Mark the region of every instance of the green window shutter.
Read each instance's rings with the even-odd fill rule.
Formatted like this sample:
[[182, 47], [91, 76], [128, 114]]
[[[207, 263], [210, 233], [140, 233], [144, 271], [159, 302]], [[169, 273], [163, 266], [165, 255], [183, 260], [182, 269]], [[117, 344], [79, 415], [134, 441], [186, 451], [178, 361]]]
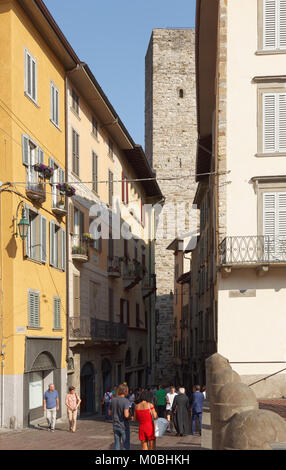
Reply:
[[44, 216], [40, 216], [40, 224], [41, 244], [41, 261], [42, 263], [46, 263], [47, 259], [47, 220]]
[[25, 166], [28, 166], [29, 164], [29, 137], [26, 135], [22, 135], [22, 161]]
[[59, 181], [60, 183], [64, 183], [65, 181], [65, 171], [61, 169], [59, 169]]
[[59, 298], [54, 298], [53, 305], [54, 303], [54, 329], [60, 329], [61, 327], [61, 299]]
[[40, 298], [39, 293], [35, 292], [29, 291], [28, 296], [28, 325], [31, 327], [39, 327], [40, 323], [40, 314], [39, 310], [40, 304]]

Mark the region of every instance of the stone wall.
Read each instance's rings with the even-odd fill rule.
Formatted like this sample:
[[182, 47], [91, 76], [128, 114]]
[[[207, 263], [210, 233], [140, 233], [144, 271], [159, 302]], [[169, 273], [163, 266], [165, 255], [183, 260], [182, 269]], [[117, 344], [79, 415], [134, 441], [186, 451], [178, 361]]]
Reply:
[[[157, 301], [156, 305], [158, 318], [157, 327], [157, 380], [168, 382], [174, 380], [172, 371], [173, 355], [173, 340], [172, 335], [173, 313], [173, 297], [169, 295], [174, 288], [174, 260], [173, 253], [165, 249], [176, 236], [175, 208], [171, 209], [169, 205], [173, 203], [180, 204], [187, 203], [192, 204], [196, 189], [196, 185], [194, 176], [195, 167], [197, 132], [195, 67], [195, 31], [191, 29], [154, 29], [152, 35], [146, 57], [145, 124], [145, 150], [147, 158], [154, 169], [168, 209], [164, 224], [172, 228], [169, 238], [156, 237], [155, 256], [157, 283]], [[164, 178], [179, 178], [168, 181]], [[181, 217], [185, 218], [185, 211]]]

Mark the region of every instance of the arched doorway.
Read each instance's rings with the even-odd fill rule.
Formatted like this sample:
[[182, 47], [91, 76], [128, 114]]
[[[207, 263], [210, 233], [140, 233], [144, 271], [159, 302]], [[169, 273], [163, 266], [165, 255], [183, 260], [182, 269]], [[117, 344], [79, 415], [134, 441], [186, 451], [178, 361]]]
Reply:
[[94, 396], [94, 368], [92, 364], [88, 361], [83, 367], [81, 371], [80, 381], [81, 393], [81, 413], [92, 413], [95, 411]]
[[101, 370], [102, 368], [103, 387], [103, 393], [104, 393], [110, 388], [111, 390], [112, 386], [112, 365], [110, 361], [106, 358], [102, 360], [102, 365]]
[[[33, 364], [29, 373], [28, 386], [28, 410], [29, 422], [30, 422], [43, 416], [43, 396], [48, 387], [49, 383], [54, 383], [54, 371], [56, 368], [56, 364], [54, 359], [50, 353], [45, 351], [39, 354], [35, 360]], [[55, 385], [57, 389], [57, 384], [55, 384]]]

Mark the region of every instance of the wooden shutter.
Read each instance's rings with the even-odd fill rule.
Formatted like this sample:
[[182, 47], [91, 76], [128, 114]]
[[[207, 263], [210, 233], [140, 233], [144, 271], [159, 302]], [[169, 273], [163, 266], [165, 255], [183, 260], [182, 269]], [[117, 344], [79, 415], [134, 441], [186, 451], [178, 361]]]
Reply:
[[285, 242], [286, 238], [286, 193], [277, 193], [277, 209], [278, 213], [277, 224], [277, 235], [282, 239], [283, 236]]
[[277, 134], [278, 145], [277, 150], [280, 152], [286, 152], [286, 93], [278, 93], [276, 99], [277, 99], [278, 111], [278, 117], [279, 123], [277, 131], [278, 136]]
[[39, 303], [40, 305], [39, 293], [38, 293], [30, 291], [28, 293], [28, 325], [31, 327], [39, 327], [39, 323], [40, 319], [39, 314]]
[[74, 274], [73, 277], [73, 295], [74, 299], [73, 306], [74, 311], [73, 314], [74, 317], [79, 317], [80, 315], [80, 276]]
[[26, 135], [22, 135], [22, 161], [25, 166], [28, 166], [29, 164], [30, 157], [29, 144], [29, 137]]
[[93, 184], [92, 182], [92, 187], [95, 192], [98, 192], [98, 156], [94, 153], [96, 152], [92, 152], [92, 178]]
[[47, 220], [44, 216], [40, 216], [40, 237], [41, 247], [40, 258], [42, 263], [46, 263], [47, 259]]
[[[30, 252], [31, 234], [31, 226], [29, 226], [26, 239], [25, 240], [25, 253], [27, 257], [30, 257]], [[26, 217], [29, 221], [30, 220], [29, 209], [25, 204], [24, 208], [25, 208]]]
[[[53, 158], [51, 156], [49, 159], [49, 166], [54, 169], [55, 167], [55, 162]], [[49, 181], [51, 185], [54, 184], [54, 175], [52, 175]]]
[[279, 49], [286, 49], [286, 0], [280, 0], [279, 17], [279, 34], [278, 39], [279, 45]]
[[274, 93], [264, 93], [263, 96], [263, 153], [272, 153], [276, 151], [276, 98]]
[[32, 64], [31, 62], [32, 68], [32, 99], [35, 101], [37, 101], [37, 64], [35, 59], [32, 59]]
[[275, 228], [276, 224], [276, 193], [263, 193], [263, 234], [265, 238], [264, 243], [264, 258], [270, 260], [274, 254], [275, 250], [275, 236], [276, 232]]
[[277, 34], [278, 30], [277, 17], [277, 0], [264, 0], [264, 11], [263, 18], [264, 16], [263, 28], [264, 32], [263, 49], [275, 49], [277, 46]]
[[122, 202], [125, 202], [125, 176], [123, 171], [122, 174]]
[[60, 329], [61, 327], [61, 299], [59, 298], [54, 298], [53, 304], [54, 306], [54, 329]]
[[124, 299], [121, 298], [120, 301], [120, 323], [123, 323], [124, 321]]

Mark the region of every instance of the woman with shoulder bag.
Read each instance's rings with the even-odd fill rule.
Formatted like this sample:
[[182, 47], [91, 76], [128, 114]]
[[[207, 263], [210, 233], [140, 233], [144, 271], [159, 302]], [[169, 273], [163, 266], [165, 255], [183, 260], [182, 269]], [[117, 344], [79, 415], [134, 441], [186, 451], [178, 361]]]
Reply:
[[140, 402], [136, 405], [134, 415], [134, 420], [139, 421], [139, 439], [141, 442], [141, 450], [156, 450], [156, 439], [155, 435], [154, 422], [158, 417], [156, 412], [152, 403], [148, 402], [148, 392], [143, 391], [141, 395]]
[[69, 388], [69, 392], [66, 396], [66, 401], [67, 411], [69, 423], [69, 431], [74, 432], [76, 431], [76, 422], [77, 418], [78, 408], [81, 402], [81, 400], [75, 391], [75, 387], [71, 386]]

